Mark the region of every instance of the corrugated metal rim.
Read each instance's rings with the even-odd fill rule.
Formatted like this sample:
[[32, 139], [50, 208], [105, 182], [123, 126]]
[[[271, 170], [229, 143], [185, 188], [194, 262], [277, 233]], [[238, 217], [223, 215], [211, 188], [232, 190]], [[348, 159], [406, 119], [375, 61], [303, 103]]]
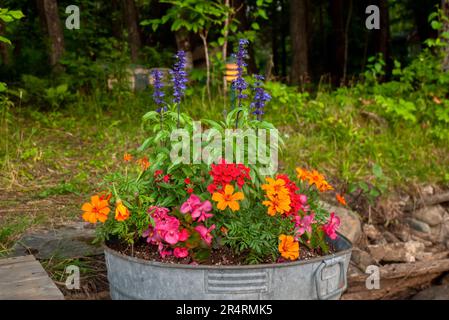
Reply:
[[107, 253], [128, 261], [137, 263], [145, 265], [150, 265], [155, 267], [168, 268], [188, 269], [205, 270], [216, 270], [220, 269], [235, 270], [243, 269], [245, 270], [249, 269], [272, 268], [278, 268], [289, 267], [299, 265], [304, 265], [330, 259], [337, 257], [344, 256], [352, 251], [352, 245], [350, 241], [345, 237], [343, 235], [339, 234], [340, 239], [336, 241], [343, 240], [348, 247], [348, 248], [340, 251], [334, 254], [329, 255], [315, 258], [311, 259], [292, 262], [272, 264], [244, 265], [229, 266], [215, 265], [195, 265], [179, 264], [165, 263], [154, 261], [146, 260], [138, 258], [125, 255], [111, 249], [105, 245], [103, 246], [105, 251]]

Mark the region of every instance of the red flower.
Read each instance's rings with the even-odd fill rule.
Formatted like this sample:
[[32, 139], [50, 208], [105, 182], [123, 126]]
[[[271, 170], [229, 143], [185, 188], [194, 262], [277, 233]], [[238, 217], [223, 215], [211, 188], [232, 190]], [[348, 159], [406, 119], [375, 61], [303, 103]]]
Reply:
[[186, 189], [187, 193], [189, 193], [190, 194], [194, 192], [193, 188], [188, 188]]
[[238, 187], [242, 188], [246, 181], [251, 179], [249, 175], [250, 169], [242, 164], [227, 163], [223, 160], [218, 164], [212, 164], [211, 169], [209, 173], [212, 176], [213, 180], [212, 184], [207, 187], [208, 191], [211, 193], [221, 190], [227, 185], [236, 182]]
[[185, 184], [191, 184], [191, 182], [190, 178], [185, 178], [184, 181]]
[[161, 170], [156, 170], [154, 173], [154, 177], [156, 177], [163, 174], [163, 171]]
[[164, 182], [167, 183], [170, 181], [170, 175], [168, 174], [164, 176], [163, 179]]

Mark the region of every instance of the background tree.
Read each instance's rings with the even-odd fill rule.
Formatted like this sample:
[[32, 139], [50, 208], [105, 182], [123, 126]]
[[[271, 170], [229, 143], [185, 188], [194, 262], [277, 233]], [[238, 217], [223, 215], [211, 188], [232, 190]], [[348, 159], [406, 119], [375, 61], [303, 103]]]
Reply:
[[292, 48], [291, 84], [296, 84], [303, 83], [307, 76], [309, 71], [308, 64], [309, 64], [308, 57], [308, 31], [307, 33], [308, 7], [307, 0], [291, 0], [290, 5], [290, 29]]
[[130, 49], [131, 57], [131, 62], [135, 62], [138, 60], [139, 52], [141, 46], [141, 42], [140, 33], [138, 25], [138, 16], [134, 0], [124, 0], [122, 1], [124, 16], [126, 22], [128, 37], [128, 41]]
[[55, 71], [61, 71], [62, 67], [60, 63], [60, 60], [64, 52], [64, 37], [61, 23], [58, 10], [58, 5], [56, 0], [37, 0], [38, 8], [40, 14], [42, 25], [48, 37], [49, 45], [50, 49], [49, 52], [49, 56], [50, 64]]

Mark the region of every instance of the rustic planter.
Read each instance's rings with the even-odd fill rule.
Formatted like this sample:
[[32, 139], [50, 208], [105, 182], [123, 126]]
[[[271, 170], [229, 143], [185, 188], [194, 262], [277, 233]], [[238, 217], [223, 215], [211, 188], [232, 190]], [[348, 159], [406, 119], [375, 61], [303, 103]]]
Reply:
[[200, 300], [205, 299], [276, 299], [300, 300], [317, 299], [339, 299], [347, 284], [346, 274], [350, 259], [352, 246], [349, 240], [340, 235], [337, 240], [331, 241], [338, 252], [334, 254], [304, 261], [299, 261], [288, 263], [236, 266], [218, 266], [173, 264], [150, 261], [124, 255], [105, 246], [105, 254], [111, 298], [115, 300], [122, 299], [176, 299], [185, 300], [196, 299]]

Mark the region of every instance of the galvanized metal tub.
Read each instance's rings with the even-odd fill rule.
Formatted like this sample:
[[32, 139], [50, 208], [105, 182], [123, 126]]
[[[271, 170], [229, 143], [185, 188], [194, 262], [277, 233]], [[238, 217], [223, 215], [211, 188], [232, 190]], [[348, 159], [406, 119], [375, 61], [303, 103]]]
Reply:
[[288, 263], [236, 266], [217, 266], [172, 264], [150, 261], [124, 255], [105, 246], [105, 254], [111, 298], [115, 300], [126, 299], [147, 299], [212, 300], [219, 299], [224, 300], [257, 299], [279, 300], [277, 299], [295, 300], [339, 299], [347, 284], [346, 273], [349, 265], [352, 247], [349, 240], [340, 235], [333, 243], [337, 250], [335, 254], [309, 260]]

